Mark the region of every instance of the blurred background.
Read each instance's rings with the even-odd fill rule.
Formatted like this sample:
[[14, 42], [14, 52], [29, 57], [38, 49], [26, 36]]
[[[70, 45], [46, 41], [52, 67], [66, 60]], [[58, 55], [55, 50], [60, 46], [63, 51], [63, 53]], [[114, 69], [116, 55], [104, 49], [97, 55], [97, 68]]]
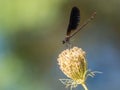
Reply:
[[[104, 72], [102, 74], [98, 74], [93, 78], [88, 78], [87, 83], [89, 90], [120, 90], [120, 31], [120, 13], [119, 8], [120, 4], [120, 0], [0, 0], [0, 90], [68, 90], [70, 89], [65, 87], [59, 80], [61, 78], [67, 78], [60, 70], [57, 64], [57, 58], [59, 54], [62, 50], [66, 49], [66, 46], [62, 44], [62, 40], [64, 39], [66, 31], [68, 24], [70, 13], [72, 7], [75, 6], [79, 7], [81, 12], [81, 19], [80, 24], [81, 24], [88, 19], [94, 10], [98, 11], [95, 19], [84, 28], [71, 40], [73, 45], [80, 47], [85, 50], [87, 54], [88, 68], [92, 70]], [[83, 88], [79, 85], [75, 90], [83, 90]]]

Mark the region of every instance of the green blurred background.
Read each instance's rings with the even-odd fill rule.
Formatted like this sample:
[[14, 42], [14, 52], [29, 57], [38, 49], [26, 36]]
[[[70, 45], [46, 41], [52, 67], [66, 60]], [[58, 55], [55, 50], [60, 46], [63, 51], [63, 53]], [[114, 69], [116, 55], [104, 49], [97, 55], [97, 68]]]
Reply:
[[[58, 55], [62, 50], [66, 49], [66, 45], [62, 45], [62, 40], [64, 39], [69, 19], [71, 8], [75, 6], [79, 7], [81, 12], [81, 20], [80, 24], [84, 22], [91, 14], [95, 9], [97, 12], [96, 18], [71, 40], [73, 45], [81, 47], [85, 50], [87, 54], [88, 66], [90, 69], [100, 71], [104, 74], [97, 74], [95, 78], [89, 78], [87, 81], [87, 85], [90, 90], [119, 90], [120, 88], [120, 41], [120, 13], [119, 8], [120, 4], [120, 0], [62, 0], [0, 0], [0, 90], [70, 90], [65, 88], [66, 87], [60, 83], [59, 78], [67, 78], [59, 69], [57, 63], [57, 59]], [[83, 90], [79, 85], [75, 90]]]

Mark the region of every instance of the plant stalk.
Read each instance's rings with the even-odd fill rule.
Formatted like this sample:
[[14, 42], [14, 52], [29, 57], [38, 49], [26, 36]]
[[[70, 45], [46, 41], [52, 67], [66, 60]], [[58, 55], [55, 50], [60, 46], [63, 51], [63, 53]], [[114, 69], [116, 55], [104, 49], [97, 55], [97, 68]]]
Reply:
[[85, 90], [89, 90], [88, 89], [85, 83], [81, 84]]

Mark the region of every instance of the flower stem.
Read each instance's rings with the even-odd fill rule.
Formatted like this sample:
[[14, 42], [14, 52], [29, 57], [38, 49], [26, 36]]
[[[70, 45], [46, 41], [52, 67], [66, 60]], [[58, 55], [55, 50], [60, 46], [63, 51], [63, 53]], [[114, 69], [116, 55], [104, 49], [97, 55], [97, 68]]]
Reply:
[[87, 86], [86, 86], [84, 82], [82, 85], [85, 90], [88, 90]]

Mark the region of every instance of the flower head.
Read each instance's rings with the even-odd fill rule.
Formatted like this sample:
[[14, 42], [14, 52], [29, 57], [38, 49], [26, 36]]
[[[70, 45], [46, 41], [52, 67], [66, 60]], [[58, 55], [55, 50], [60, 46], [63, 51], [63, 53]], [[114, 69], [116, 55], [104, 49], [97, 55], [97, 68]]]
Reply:
[[85, 74], [87, 66], [87, 65], [85, 57], [85, 53], [82, 49], [77, 47], [73, 47], [72, 49], [67, 49], [62, 52], [59, 56], [58, 59], [58, 63], [60, 67], [60, 68], [65, 75], [70, 78], [74, 80], [79, 82], [80, 83], [84, 82]]
[[75, 47], [74, 47], [70, 49], [67, 49], [63, 51], [59, 54], [59, 56], [57, 60], [58, 60], [58, 63], [62, 72], [69, 78], [70, 78], [74, 81], [70, 84], [73, 84], [73, 82], [77, 84], [75, 85], [80, 84], [84, 84], [86, 79], [87, 65], [86, 59], [85, 56], [85, 50], [84, 52], [81, 48]]
[[71, 86], [71, 90], [72, 90], [73, 87], [77, 87], [78, 84], [80, 84], [85, 88], [83, 89], [88, 90], [86, 85], [85, 82], [88, 76], [94, 77], [95, 75], [95, 73], [100, 73], [102, 72], [88, 70], [87, 67], [87, 63], [85, 55], [86, 56], [85, 50], [84, 52], [81, 48], [75, 47], [74, 47], [70, 49], [67, 49], [61, 52], [58, 57], [57, 62], [58, 60], [58, 64], [62, 72], [69, 78], [71, 79], [60, 79], [60, 81], [68, 87], [69, 86]]

